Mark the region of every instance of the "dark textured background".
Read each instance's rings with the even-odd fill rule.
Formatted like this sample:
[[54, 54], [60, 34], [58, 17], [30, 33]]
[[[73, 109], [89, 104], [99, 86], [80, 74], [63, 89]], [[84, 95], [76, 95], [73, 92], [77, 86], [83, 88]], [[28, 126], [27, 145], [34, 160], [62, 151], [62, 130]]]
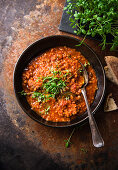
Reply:
[[[95, 116], [97, 122], [100, 130], [105, 142], [105, 147], [97, 149], [93, 147], [92, 144], [90, 130], [88, 124], [82, 127], [79, 127], [75, 132], [71, 140], [72, 144], [67, 150], [64, 145], [64, 139], [68, 138], [73, 128], [56, 129], [43, 126], [31, 120], [21, 109], [18, 105], [13, 90], [13, 72], [15, 64], [19, 56], [27, 46], [36, 40], [46, 36], [58, 34], [69, 35], [69, 34], [61, 32], [58, 29], [62, 15], [64, 5], [65, 1], [63, 0], [17, 0], [1, 0], [0, 3], [0, 169], [11, 170], [37, 169], [41, 170], [54, 169], [90, 169], [95, 170], [114, 169], [118, 169], [118, 112], [114, 111], [109, 113], [103, 113], [103, 107], [104, 101]], [[104, 56], [107, 55], [117, 55], [117, 52], [110, 52], [108, 46], [105, 51], [101, 51], [101, 49], [98, 45], [99, 43], [94, 40], [86, 39], [86, 43], [96, 51], [103, 65], [105, 65]], [[118, 103], [118, 87], [111, 83], [107, 79], [106, 93], [105, 98], [111, 91], [117, 103]], [[81, 151], [81, 148], [85, 148], [88, 152]]]

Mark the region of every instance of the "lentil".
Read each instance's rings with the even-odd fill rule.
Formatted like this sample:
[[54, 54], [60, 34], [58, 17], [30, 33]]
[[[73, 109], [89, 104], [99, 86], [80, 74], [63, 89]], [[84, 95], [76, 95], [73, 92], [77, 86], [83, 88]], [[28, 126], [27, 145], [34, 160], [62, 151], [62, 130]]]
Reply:
[[[29, 94], [31, 94], [26, 96], [28, 102], [33, 110], [43, 118], [47, 120], [47, 121], [58, 122], [62, 122], [71, 121], [74, 117], [75, 119], [75, 115], [78, 116], [82, 114], [86, 111], [86, 107], [84, 99], [81, 93], [81, 87], [84, 82], [84, 78], [82, 74], [82, 70], [81, 66], [79, 62], [79, 61], [85, 65], [88, 72], [89, 78], [89, 82], [86, 88], [87, 95], [89, 104], [92, 104], [95, 96], [95, 93], [97, 89], [97, 80], [96, 75], [94, 70], [85, 57], [81, 55], [82, 54], [74, 49], [65, 46], [63, 47], [56, 47], [49, 50], [32, 60], [24, 70], [22, 77], [22, 85], [25, 93]], [[50, 95], [51, 94], [46, 94], [48, 98], [48, 100], [37, 100], [37, 97], [32, 97], [32, 92], [37, 91], [35, 92], [40, 92], [44, 93], [44, 89], [41, 87], [43, 87], [44, 79], [42, 78], [48, 77], [46, 76], [51, 77], [52, 76], [62, 80], [66, 84], [66, 88], [60, 89], [60, 93], [55, 97]], [[79, 73], [78, 74], [78, 70], [81, 70]]]

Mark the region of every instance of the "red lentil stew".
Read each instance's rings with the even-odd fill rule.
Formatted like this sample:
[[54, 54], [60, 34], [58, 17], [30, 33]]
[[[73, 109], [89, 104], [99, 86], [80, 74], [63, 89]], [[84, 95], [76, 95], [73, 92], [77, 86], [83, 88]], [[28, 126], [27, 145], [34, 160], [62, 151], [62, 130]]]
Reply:
[[97, 88], [97, 80], [96, 75], [94, 70], [90, 64], [84, 56], [79, 52], [74, 49], [65, 46], [63, 47], [56, 47], [49, 50], [32, 60], [25, 69], [22, 75], [22, 85], [24, 90], [21, 93], [21, 95], [26, 95], [27, 100], [33, 110], [43, 118], [48, 121], [57, 122], [65, 122], [70, 121], [77, 116], [81, 115], [86, 111], [86, 107], [84, 99], [81, 92], [81, 87], [84, 83], [84, 78], [82, 72], [83, 72], [79, 61], [84, 64], [88, 72], [89, 78], [89, 82], [86, 88], [87, 95], [89, 104], [92, 104], [94, 99]]

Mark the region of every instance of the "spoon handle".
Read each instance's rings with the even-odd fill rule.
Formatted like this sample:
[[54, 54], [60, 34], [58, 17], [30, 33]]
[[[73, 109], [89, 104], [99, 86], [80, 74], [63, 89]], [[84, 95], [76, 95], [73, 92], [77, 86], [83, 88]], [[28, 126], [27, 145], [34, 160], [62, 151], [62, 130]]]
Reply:
[[94, 145], [96, 147], [100, 147], [104, 146], [104, 142], [102, 138], [96, 123], [92, 113], [91, 112], [91, 111], [87, 98], [85, 87], [84, 86], [81, 90], [84, 97], [87, 108], [89, 120], [90, 127], [92, 135], [93, 146]]

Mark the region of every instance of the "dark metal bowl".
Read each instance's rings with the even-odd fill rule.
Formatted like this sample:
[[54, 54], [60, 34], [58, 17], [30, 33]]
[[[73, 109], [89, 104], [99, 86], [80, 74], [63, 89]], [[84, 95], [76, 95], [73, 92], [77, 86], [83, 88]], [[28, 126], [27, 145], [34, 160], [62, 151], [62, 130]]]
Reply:
[[98, 82], [98, 90], [97, 90], [93, 104], [91, 106], [92, 113], [94, 113], [100, 105], [102, 101], [104, 95], [105, 89], [105, 76], [103, 68], [101, 64], [101, 63], [93, 50], [88, 46], [83, 44], [79, 47], [75, 46], [81, 42], [79, 40], [68, 36], [56, 35], [54, 36], [52, 36], [46, 37], [37, 41], [32, 44], [22, 53], [17, 62], [15, 67], [14, 74], [14, 86], [15, 94], [19, 104], [21, 107], [27, 114], [29, 116], [36, 121], [45, 125], [55, 127], [66, 127], [78, 124], [84, 122], [87, 118], [88, 120], [87, 112], [86, 112], [80, 116], [79, 116], [70, 122], [53, 122], [47, 121], [40, 116], [32, 110], [26, 99], [26, 97], [19, 94], [18, 92], [20, 92], [23, 90], [22, 85], [22, 73], [24, 69], [32, 59], [51, 48], [58, 46], [67, 46], [71, 48], [74, 48], [82, 53], [83, 56], [85, 56], [95, 70]]

